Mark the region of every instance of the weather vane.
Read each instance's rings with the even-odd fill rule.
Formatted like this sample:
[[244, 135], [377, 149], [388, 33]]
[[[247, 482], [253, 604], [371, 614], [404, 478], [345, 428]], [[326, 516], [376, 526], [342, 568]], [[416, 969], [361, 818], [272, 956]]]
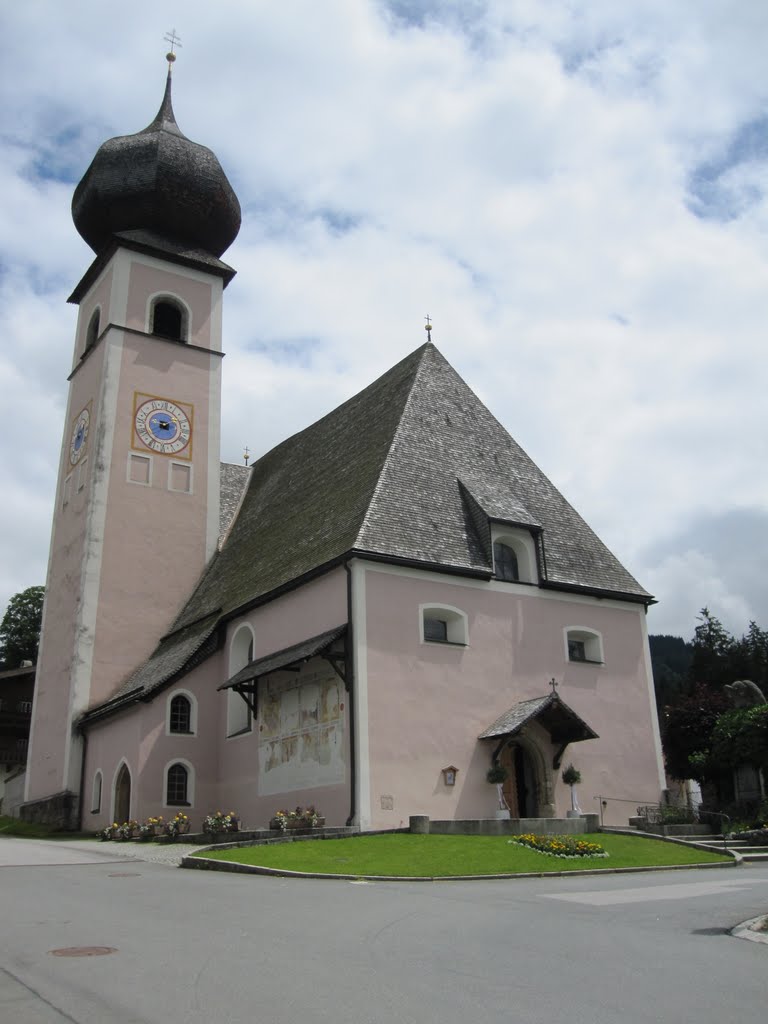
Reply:
[[549, 685], [552, 687], [552, 691], [553, 695], [557, 696], [557, 689], [556, 689], [559, 684], [556, 681], [554, 677], [550, 680], [550, 681]]
[[164, 40], [170, 43], [170, 51], [166, 54], [166, 58], [170, 66], [176, 59], [176, 56], [174, 52], [175, 47], [182, 48], [181, 37], [176, 34], [175, 28], [164, 35]]
[[243, 455], [245, 466], [247, 467], [249, 463], [250, 453], [249, 449], [246, 445]]
[[427, 330], [428, 337], [431, 341], [431, 336], [432, 326], [431, 319], [428, 314], [425, 318], [426, 322], [425, 327], [426, 332]]

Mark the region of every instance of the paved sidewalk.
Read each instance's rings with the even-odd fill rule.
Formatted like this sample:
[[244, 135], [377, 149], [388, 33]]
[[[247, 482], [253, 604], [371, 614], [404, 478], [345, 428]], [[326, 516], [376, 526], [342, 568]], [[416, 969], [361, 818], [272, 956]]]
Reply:
[[197, 844], [182, 843], [178, 842], [166, 844], [152, 843], [118, 842], [101, 842], [97, 844], [98, 852], [111, 858], [118, 857], [178, 867], [183, 857], [204, 848]]

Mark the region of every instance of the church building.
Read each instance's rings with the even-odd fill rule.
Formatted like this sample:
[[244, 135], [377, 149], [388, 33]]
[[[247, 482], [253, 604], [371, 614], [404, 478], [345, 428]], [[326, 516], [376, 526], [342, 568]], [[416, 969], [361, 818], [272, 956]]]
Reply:
[[646, 626], [649, 596], [428, 341], [360, 393], [247, 466], [221, 465], [222, 303], [234, 270], [220, 259], [240, 229], [240, 205], [214, 153], [182, 135], [173, 115], [170, 73], [156, 118], [142, 132], [105, 141], [76, 188], [72, 207], [75, 226], [97, 255], [70, 297], [79, 310], [57, 489], [23, 815], [89, 830], [116, 821], [187, 812], [195, 827], [214, 809], [234, 809], [247, 827], [264, 827], [278, 809], [313, 804], [330, 825], [397, 829], [414, 813], [441, 819], [493, 818], [500, 803], [487, 771], [497, 763], [507, 769], [502, 793], [512, 817], [563, 817], [572, 804], [561, 770], [572, 762], [580, 772], [583, 811], [598, 811], [597, 797], [607, 797], [606, 821], [625, 822], [637, 801], [657, 801], [664, 784]]

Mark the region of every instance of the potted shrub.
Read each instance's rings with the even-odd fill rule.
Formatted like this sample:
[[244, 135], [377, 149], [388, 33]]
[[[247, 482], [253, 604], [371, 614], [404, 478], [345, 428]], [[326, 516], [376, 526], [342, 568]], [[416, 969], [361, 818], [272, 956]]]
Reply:
[[497, 761], [487, 771], [486, 778], [489, 783], [496, 786], [498, 803], [498, 808], [496, 812], [496, 817], [502, 819], [508, 819], [511, 815], [503, 793], [503, 784], [506, 780], [508, 776], [508, 770]]
[[571, 795], [571, 810], [567, 812], [567, 817], [580, 817], [582, 812], [579, 806], [575, 786], [581, 782], [581, 775], [571, 762], [562, 773], [562, 779], [564, 783], [570, 787]]

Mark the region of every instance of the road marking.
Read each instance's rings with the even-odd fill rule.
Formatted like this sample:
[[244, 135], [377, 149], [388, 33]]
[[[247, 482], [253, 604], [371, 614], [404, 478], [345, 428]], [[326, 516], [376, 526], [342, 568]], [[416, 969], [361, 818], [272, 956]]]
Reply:
[[768, 879], [743, 880], [683, 883], [651, 886], [639, 888], [628, 888], [610, 891], [590, 891], [578, 893], [558, 893], [540, 894], [545, 898], [596, 906], [608, 906], [620, 904], [687, 899], [733, 892], [745, 891], [757, 884], [768, 884]]

